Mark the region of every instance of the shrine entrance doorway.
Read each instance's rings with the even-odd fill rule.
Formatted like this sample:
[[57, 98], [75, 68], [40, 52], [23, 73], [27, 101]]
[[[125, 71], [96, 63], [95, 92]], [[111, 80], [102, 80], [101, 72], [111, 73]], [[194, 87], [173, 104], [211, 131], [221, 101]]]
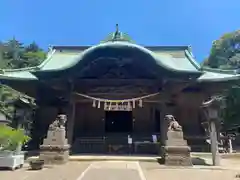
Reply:
[[108, 133], [131, 133], [133, 129], [133, 120], [132, 111], [105, 111], [105, 132]]

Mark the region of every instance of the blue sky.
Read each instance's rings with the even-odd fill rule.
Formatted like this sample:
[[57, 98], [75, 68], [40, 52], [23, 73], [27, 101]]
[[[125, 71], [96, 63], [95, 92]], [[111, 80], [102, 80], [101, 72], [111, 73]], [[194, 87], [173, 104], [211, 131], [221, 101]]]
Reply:
[[224, 33], [233, 31], [240, 28], [240, 0], [138, 0], [58, 0], [0, 0], [0, 40], [6, 40], [14, 36], [21, 41], [25, 43], [29, 43], [34, 40], [42, 47], [46, 48], [50, 45], [90, 45], [98, 43], [101, 40], [109, 33], [115, 30], [115, 24], [118, 22], [120, 30], [129, 34], [138, 44], [147, 45], [191, 45], [194, 53], [199, 62], [206, 57], [210, 50], [212, 41], [218, 38]]

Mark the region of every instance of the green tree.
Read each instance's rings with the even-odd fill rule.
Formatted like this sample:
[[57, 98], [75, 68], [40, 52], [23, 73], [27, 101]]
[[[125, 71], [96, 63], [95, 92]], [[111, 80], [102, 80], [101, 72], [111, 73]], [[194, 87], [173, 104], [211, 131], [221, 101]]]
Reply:
[[1, 112], [2, 112], [10, 118], [12, 118], [14, 111], [14, 110], [13, 106], [8, 103], [8, 102], [13, 101], [13, 100], [18, 98], [20, 94], [21, 93], [18, 93], [12, 89], [7, 86], [1, 85], [0, 86], [0, 108]]
[[42, 48], [41, 50], [35, 41], [32, 42], [32, 43], [25, 47], [25, 51], [28, 52], [35, 52], [42, 51]]
[[4, 43], [0, 44], [0, 54], [3, 56], [0, 56], [0, 68], [21, 68], [35, 66], [39, 65], [46, 57], [46, 53], [40, 48], [39, 47], [36, 42], [33, 41], [30, 45], [25, 45], [19, 41], [14, 37], [14, 38]]
[[[209, 57], [204, 60], [202, 64], [204, 66], [211, 67], [209, 68], [231, 69], [239, 69], [240, 67], [240, 30], [238, 30], [233, 32], [224, 34], [221, 38], [215, 41], [214, 41], [211, 49]], [[227, 128], [234, 125], [239, 125], [240, 123], [240, 113], [239, 109], [240, 105], [240, 86], [236, 85], [228, 90], [227, 91], [224, 95], [223, 94], [224, 98], [225, 107], [222, 113], [225, 127]]]
[[6, 43], [5, 45], [3, 42], [0, 42], [0, 68], [7, 68], [8, 67], [8, 63], [6, 59], [4, 58], [5, 56], [5, 54], [7, 51]]
[[225, 125], [226, 127], [230, 126], [230, 127], [235, 125], [239, 125], [240, 124], [239, 120], [240, 114], [239, 110], [240, 104], [240, 88], [239, 86], [235, 86], [233, 87], [227, 91], [225, 98], [225, 103], [226, 107], [223, 112], [223, 118], [225, 121]]
[[215, 41], [214, 41], [211, 49], [210, 54], [208, 58], [204, 60], [203, 64], [204, 66], [208, 66], [212, 68], [217, 68], [228, 69], [239, 68], [240, 66], [240, 30], [238, 30], [233, 32], [224, 34], [221, 38]]
[[36, 44], [37, 43], [33, 41], [32, 43], [25, 47], [25, 51], [22, 57], [23, 58], [25, 63], [24, 66], [28, 67], [31, 66], [36, 66], [40, 64], [46, 57], [46, 53]]
[[15, 37], [12, 37], [14, 38], [8, 41], [4, 44], [5, 48], [4, 57], [7, 62], [8, 60], [8, 64], [11, 68], [12, 66], [14, 69], [16, 64], [20, 64], [22, 60], [22, 58], [21, 58], [24, 52], [24, 50], [23, 43], [22, 43], [15, 39]]
[[[36, 66], [40, 64], [46, 57], [46, 53], [38, 46], [36, 42], [33, 41], [30, 45], [26, 45], [18, 41], [15, 37], [5, 42], [0, 42], [0, 69], [14, 69], [19, 68]], [[9, 87], [0, 84], [0, 107], [1, 111], [5, 113], [8, 117], [12, 117], [13, 113], [13, 106], [7, 103], [16, 100], [20, 96], [22, 95]]]
[[27, 67], [36, 66], [40, 64], [46, 57], [46, 53], [42, 51], [27, 51], [29, 52], [25, 52], [22, 57], [24, 60], [22, 66]]

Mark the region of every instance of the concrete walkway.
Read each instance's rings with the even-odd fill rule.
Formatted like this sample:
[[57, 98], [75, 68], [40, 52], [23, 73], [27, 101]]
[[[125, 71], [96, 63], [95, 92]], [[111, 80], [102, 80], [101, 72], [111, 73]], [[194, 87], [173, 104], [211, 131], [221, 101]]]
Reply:
[[5, 170], [0, 171], [0, 180], [44, 180], [112, 180], [157, 180], [161, 179], [166, 180], [215, 180], [213, 179], [222, 180], [237, 180], [236, 175], [240, 173], [240, 164], [238, 160], [226, 160], [229, 162], [224, 162], [225, 166], [218, 168], [214, 168], [211, 166], [180, 167], [169, 167], [160, 165], [156, 162], [123, 161], [79, 161], [72, 161], [64, 165], [50, 165], [45, 166], [43, 170], [37, 171], [29, 171], [29, 165], [27, 164], [21, 169], [15, 171]]
[[140, 166], [138, 162], [133, 162], [115, 161], [107, 161], [103, 162], [94, 162], [91, 164], [89, 166], [78, 178], [77, 180], [94, 180], [98, 179], [107, 180], [121, 180], [125, 179], [134, 180], [146, 180], [146, 179]]
[[[78, 155], [71, 155], [69, 159], [71, 161], [104, 161], [108, 160], [116, 161], [120, 160], [121, 161], [138, 161], [155, 162], [160, 161], [158, 160], [162, 158], [160, 156], [152, 155], [154, 156], [147, 155], [149, 156], [144, 156], [126, 155], [97, 155], [82, 154]], [[191, 154], [192, 159], [193, 158], [197, 158], [210, 159], [212, 158], [212, 154], [211, 153], [193, 152]], [[229, 153], [225, 154], [220, 154], [223, 160], [224, 159], [240, 159], [240, 153]], [[30, 160], [38, 158], [37, 156], [32, 156], [27, 159]]]

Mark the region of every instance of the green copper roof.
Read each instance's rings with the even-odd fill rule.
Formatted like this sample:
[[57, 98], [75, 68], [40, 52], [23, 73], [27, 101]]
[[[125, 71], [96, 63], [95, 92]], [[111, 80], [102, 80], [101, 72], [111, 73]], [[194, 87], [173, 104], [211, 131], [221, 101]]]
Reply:
[[30, 72], [33, 71], [38, 67], [32, 67], [34, 68], [30, 68], [16, 69], [11, 69], [13, 70], [9, 69], [3, 70], [0, 72], [0, 79], [17, 80], [15, 79], [22, 80], [38, 80], [38, 78]]
[[41, 64], [40, 63], [39, 69], [45, 71], [45, 70], [49, 70], [64, 69], [66, 67], [70, 66], [70, 65], [75, 63], [76, 59], [80, 54], [79, 52], [61, 52], [54, 50], [50, 53], [50, 54], [48, 58]]
[[239, 70], [228, 70], [214, 69], [208, 68], [204, 68], [202, 69], [204, 73], [198, 78], [198, 82], [220, 82], [232, 80], [240, 80], [240, 75], [238, 71]]
[[198, 82], [216, 82], [232, 80], [236, 80], [240, 79], [240, 74], [235, 71], [230, 71], [220, 70], [205, 68], [201, 68], [199, 64], [195, 61], [192, 55], [187, 46], [179, 47], [153, 47], [144, 47], [139, 45], [124, 41], [110, 41], [93, 46], [84, 47], [73, 47], [69, 46], [67, 47], [61, 46], [61, 48], [55, 47], [50, 51], [47, 58], [43, 63], [36, 67], [20, 69], [12, 70], [3, 70], [0, 73], [0, 79], [13, 80], [38, 80], [38, 73], [44, 73], [59, 72], [70, 69], [83, 62], [87, 58], [98, 50], [101, 49], [104, 54], [106, 49], [111, 51], [112, 50], [116, 51], [121, 50], [128, 50], [145, 54], [156, 62], [156, 64], [172, 73], [176, 72], [187, 73], [194, 73], [199, 74]]
[[109, 41], [111, 42], [102, 43], [91, 47], [83, 51], [78, 53], [69, 51], [61, 51], [63, 52], [53, 50], [52, 54], [51, 54], [47, 60], [42, 63], [39, 67], [39, 71], [58, 71], [63, 70], [74, 67], [76, 65], [86, 58], [89, 55], [100, 49], [105, 49], [109, 48], [116, 49], [123, 49], [136, 50], [150, 57], [160, 66], [168, 70], [173, 72], [194, 73], [198, 73], [200, 68], [200, 67], [191, 56], [185, 48], [185, 50], [181, 49], [181, 50], [184, 55], [180, 57], [175, 57], [167, 52], [169, 51], [159, 49], [161, 50], [156, 53], [149, 49], [139, 45], [127, 42], [119, 41]]
[[154, 55], [158, 62], [159, 62], [159, 66], [160, 65], [164, 64], [164, 66], [175, 70], [177, 71], [192, 72], [200, 72], [198, 71], [199, 67], [195, 65], [187, 56], [185, 57], [174, 57], [170, 54], [164, 53], [159, 53]]

